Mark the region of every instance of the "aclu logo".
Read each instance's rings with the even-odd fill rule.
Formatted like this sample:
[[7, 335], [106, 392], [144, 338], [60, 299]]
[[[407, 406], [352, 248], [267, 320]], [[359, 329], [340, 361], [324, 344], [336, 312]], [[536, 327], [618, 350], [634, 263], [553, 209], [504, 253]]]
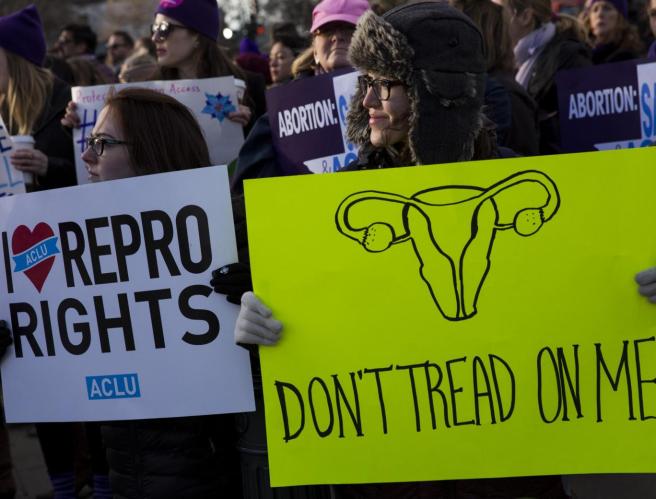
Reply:
[[86, 377], [87, 392], [89, 400], [100, 400], [130, 398], [141, 398], [138, 375], [134, 373], [129, 374], [117, 374], [111, 375], [89, 376]]

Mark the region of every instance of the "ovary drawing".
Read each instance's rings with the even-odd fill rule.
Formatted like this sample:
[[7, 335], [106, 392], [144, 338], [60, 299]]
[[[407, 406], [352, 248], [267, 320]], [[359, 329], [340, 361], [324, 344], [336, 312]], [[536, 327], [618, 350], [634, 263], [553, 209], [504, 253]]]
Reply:
[[362, 245], [365, 250], [375, 253], [385, 251], [393, 245], [409, 241], [412, 245], [419, 262], [419, 274], [428, 287], [435, 305], [446, 319], [454, 321], [469, 319], [475, 315], [478, 297], [490, 266], [490, 258], [496, 231], [512, 229], [521, 236], [530, 236], [536, 233], [544, 223], [552, 219], [559, 207], [560, 199], [555, 183], [544, 173], [537, 171], [524, 171], [513, 175], [487, 188], [455, 185], [430, 188], [419, 192], [408, 198], [394, 193], [375, 191], [363, 191], [352, 194], [341, 202], [335, 215], [338, 232]]

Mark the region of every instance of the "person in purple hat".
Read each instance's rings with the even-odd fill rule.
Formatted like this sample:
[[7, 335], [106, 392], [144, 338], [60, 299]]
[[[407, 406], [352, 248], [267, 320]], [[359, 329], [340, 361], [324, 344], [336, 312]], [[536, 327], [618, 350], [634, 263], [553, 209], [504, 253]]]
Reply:
[[[310, 29], [312, 36], [311, 46], [294, 61], [294, 77], [298, 79], [331, 72], [336, 70], [350, 67], [348, 56], [348, 48], [358, 20], [369, 7], [367, 0], [323, 0], [315, 6], [312, 16], [312, 24]], [[278, 163], [271, 136], [271, 129], [268, 116], [264, 115], [257, 121], [242, 147], [238, 159], [237, 167], [232, 177], [233, 190], [238, 196], [243, 193], [243, 179], [276, 176], [285, 173]]]
[[616, 62], [638, 58], [643, 53], [644, 49], [636, 27], [630, 24], [627, 18], [628, 14], [627, 0], [589, 0], [585, 9], [580, 16], [581, 23], [590, 41], [592, 48], [592, 63], [599, 64]]
[[157, 8], [152, 30], [152, 39], [156, 46], [157, 61], [161, 68], [162, 77], [166, 79], [191, 79], [215, 77], [231, 75], [246, 82], [246, 91], [243, 101], [238, 110], [229, 115], [228, 119], [240, 124], [246, 126], [255, 118], [264, 113], [265, 107], [264, 91], [265, 87], [263, 79], [252, 73], [243, 70], [233, 63], [217, 44], [219, 32], [219, 12], [216, 0], [161, 0]]
[[64, 113], [67, 102], [70, 98], [70, 89], [67, 84], [53, 76], [51, 72], [43, 68], [46, 51], [46, 44], [41, 20], [36, 8], [32, 5], [0, 19], [0, 113], [11, 135], [32, 135], [36, 144], [33, 150], [25, 149], [16, 150], [10, 158], [15, 169], [34, 175], [33, 190], [75, 185], [74, 156], [72, 142], [59, 125], [59, 120]]
[[[228, 119], [245, 127], [245, 133], [249, 131], [255, 119], [265, 112], [266, 107], [264, 78], [249, 71], [245, 71], [230, 60], [217, 43], [219, 32], [219, 14], [218, 5], [215, 0], [160, 0], [151, 29], [159, 71], [150, 79], [180, 80], [232, 76], [245, 82], [246, 90], [237, 111], [228, 114]], [[77, 127], [80, 123], [76, 104], [70, 101], [62, 124], [68, 127]]]

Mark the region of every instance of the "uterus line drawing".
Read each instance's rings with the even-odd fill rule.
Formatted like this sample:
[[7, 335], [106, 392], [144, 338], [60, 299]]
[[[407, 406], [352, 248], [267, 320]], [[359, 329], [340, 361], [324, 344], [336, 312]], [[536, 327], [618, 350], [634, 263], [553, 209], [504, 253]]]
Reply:
[[493, 244], [497, 231], [513, 230], [518, 236], [527, 237], [534, 235], [557, 213], [561, 202], [556, 183], [541, 171], [529, 170], [516, 173], [486, 188], [467, 185], [451, 185], [428, 188], [408, 197], [395, 193], [371, 190], [356, 192], [347, 197], [340, 203], [335, 215], [337, 230], [346, 237], [355, 241], [368, 252], [380, 253], [397, 244], [410, 242], [419, 262], [419, 275], [426, 285], [436, 306], [445, 319], [456, 322], [469, 319], [476, 315], [478, 298], [490, 268]]

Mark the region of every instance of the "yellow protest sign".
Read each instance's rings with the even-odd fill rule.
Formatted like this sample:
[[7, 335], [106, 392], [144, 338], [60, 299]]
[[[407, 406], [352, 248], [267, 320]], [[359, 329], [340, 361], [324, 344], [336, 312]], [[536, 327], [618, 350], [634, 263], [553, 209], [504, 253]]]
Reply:
[[283, 338], [276, 347], [260, 347], [272, 485], [403, 481], [573, 473], [656, 472], [652, 454], [656, 441], [656, 308], [638, 295], [633, 274], [656, 263], [656, 168], [656, 150], [649, 149], [501, 160], [250, 181], [245, 184], [254, 289], [284, 325]]

